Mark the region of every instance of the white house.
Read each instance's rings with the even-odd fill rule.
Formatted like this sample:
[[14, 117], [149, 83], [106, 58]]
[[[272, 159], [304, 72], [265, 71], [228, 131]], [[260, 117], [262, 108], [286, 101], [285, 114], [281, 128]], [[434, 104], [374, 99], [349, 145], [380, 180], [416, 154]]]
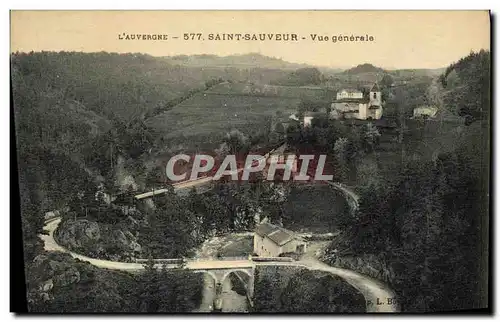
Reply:
[[353, 119], [351, 118], [364, 120], [369, 119], [381, 119], [383, 110], [382, 105], [381, 92], [377, 84], [374, 84], [371, 89], [368, 96], [364, 97], [362, 92], [358, 90], [342, 90], [337, 93], [337, 99], [332, 103], [330, 117], [336, 119], [340, 118]]
[[282, 227], [271, 224], [267, 222], [263, 222], [256, 227], [254, 235], [254, 253], [262, 257], [277, 257], [281, 254], [286, 253], [304, 253], [306, 250], [306, 242], [294, 233]]
[[348, 99], [362, 99], [363, 97], [363, 93], [360, 91], [356, 89], [343, 89], [338, 92], [337, 93], [336, 98], [337, 96], [337, 100]]

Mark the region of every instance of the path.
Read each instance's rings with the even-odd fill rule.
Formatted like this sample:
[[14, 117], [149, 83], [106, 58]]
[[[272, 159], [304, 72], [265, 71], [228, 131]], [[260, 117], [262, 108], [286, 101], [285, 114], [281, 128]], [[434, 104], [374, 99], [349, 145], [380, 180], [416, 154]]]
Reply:
[[[193, 187], [206, 185], [212, 183], [213, 177], [211, 176], [206, 176], [192, 180], [188, 180], [172, 184], [175, 192], [179, 192]], [[266, 161], [269, 156], [273, 153], [283, 152], [287, 148], [287, 143], [283, 143], [275, 149], [273, 149], [263, 156], [255, 159], [259, 165]], [[135, 199], [139, 200], [152, 197], [156, 195], [160, 195], [168, 192], [168, 189], [164, 188], [163, 189], [159, 189], [148, 192], [142, 193], [134, 196]], [[231, 175], [235, 173], [241, 173], [245, 168], [243, 167], [236, 170], [229, 172], [228, 175]], [[247, 168], [250, 169], [255, 165], [249, 165]]]
[[[244, 268], [260, 266], [292, 266], [327, 272], [339, 276], [343, 278], [362, 293], [367, 301], [367, 312], [399, 312], [399, 307], [386, 304], [387, 298], [393, 298], [394, 294], [387, 286], [376, 280], [364, 275], [349, 270], [329, 266], [319, 261], [313, 256], [306, 256], [299, 261], [293, 262], [256, 262], [246, 259], [225, 260], [207, 259], [190, 260], [185, 263], [185, 268], [191, 270], [219, 269], [228, 268]], [[44, 243], [44, 249], [48, 251], [59, 251], [67, 253], [76, 258], [89, 263], [97, 267], [108, 269], [128, 271], [139, 271], [145, 269], [145, 265], [137, 263], [120, 262], [91, 258], [68, 250], [57, 243], [53, 237], [55, 231], [61, 220], [59, 217], [46, 222], [44, 228], [49, 234], [40, 236]], [[203, 300], [202, 306], [200, 312], [210, 309], [209, 308], [212, 297], [210, 290], [205, 290], [207, 298]], [[166, 268], [179, 268], [178, 264], [169, 264]], [[385, 304], [380, 305], [376, 305], [377, 299]], [[159, 269], [161, 264], [156, 264]]]

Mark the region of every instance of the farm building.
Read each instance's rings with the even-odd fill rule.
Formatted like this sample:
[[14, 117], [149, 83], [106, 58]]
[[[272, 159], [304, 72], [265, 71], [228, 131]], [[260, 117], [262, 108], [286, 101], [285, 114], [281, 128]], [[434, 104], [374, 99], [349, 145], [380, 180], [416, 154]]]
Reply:
[[316, 112], [308, 111], [304, 113], [303, 122], [303, 126], [306, 127], [311, 126], [312, 124], [312, 120], [319, 117], [326, 116], [325, 112]]
[[277, 257], [281, 254], [288, 253], [304, 253], [306, 250], [306, 242], [293, 232], [281, 227], [265, 222], [263, 222], [256, 227], [254, 235], [254, 253], [262, 257]]
[[436, 107], [430, 106], [422, 106], [415, 108], [413, 111], [413, 118], [422, 118], [426, 117], [433, 118], [436, 116], [438, 110]]

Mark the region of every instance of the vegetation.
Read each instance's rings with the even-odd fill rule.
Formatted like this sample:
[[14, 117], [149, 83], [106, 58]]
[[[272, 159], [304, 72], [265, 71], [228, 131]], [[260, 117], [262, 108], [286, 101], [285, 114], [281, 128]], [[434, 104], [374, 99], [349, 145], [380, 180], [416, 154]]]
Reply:
[[366, 305], [365, 300], [362, 294], [341, 278], [328, 275], [319, 276], [311, 271], [303, 269], [291, 272], [273, 272], [272, 277], [260, 268], [256, 272], [256, 280], [254, 300], [255, 306], [254, 308], [255, 312], [317, 313], [365, 312]]
[[323, 74], [316, 68], [301, 68], [289, 73], [284, 79], [276, 81], [272, 84], [280, 85], [293, 86], [297, 86], [318, 85], [323, 82], [324, 78]]
[[326, 185], [316, 186], [307, 186], [303, 187], [299, 184], [291, 188], [288, 198], [288, 202], [283, 206], [283, 210], [282, 223], [288, 228], [294, 231], [299, 231], [303, 230], [321, 233], [333, 232], [338, 229], [338, 225], [344, 216], [349, 216], [348, 205], [342, 196], [337, 194], [332, 188]]

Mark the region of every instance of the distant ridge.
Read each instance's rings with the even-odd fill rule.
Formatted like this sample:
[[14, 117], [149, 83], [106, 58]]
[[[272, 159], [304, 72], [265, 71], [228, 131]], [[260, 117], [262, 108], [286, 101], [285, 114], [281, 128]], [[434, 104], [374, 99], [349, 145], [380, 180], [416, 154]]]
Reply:
[[246, 68], [250, 67], [255, 68], [255, 67], [271, 69], [295, 69], [307, 67], [312, 67], [306, 64], [293, 63], [285, 61], [280, 58], [266, 56], [259, 53], [249, 53], [238, 55], [222, 56], [202, 54], [203, 55], [182, 55], [162, 57], [169, 62], [169, 63], [193, 67], [231, 67]]
[[386, 73], [387, 71], [381, 68], [380, 68], [368, 63], [364, 63], [356, 66], [345, 71], [342, 73], [356, 75], [354, 74], [373, 73]]

